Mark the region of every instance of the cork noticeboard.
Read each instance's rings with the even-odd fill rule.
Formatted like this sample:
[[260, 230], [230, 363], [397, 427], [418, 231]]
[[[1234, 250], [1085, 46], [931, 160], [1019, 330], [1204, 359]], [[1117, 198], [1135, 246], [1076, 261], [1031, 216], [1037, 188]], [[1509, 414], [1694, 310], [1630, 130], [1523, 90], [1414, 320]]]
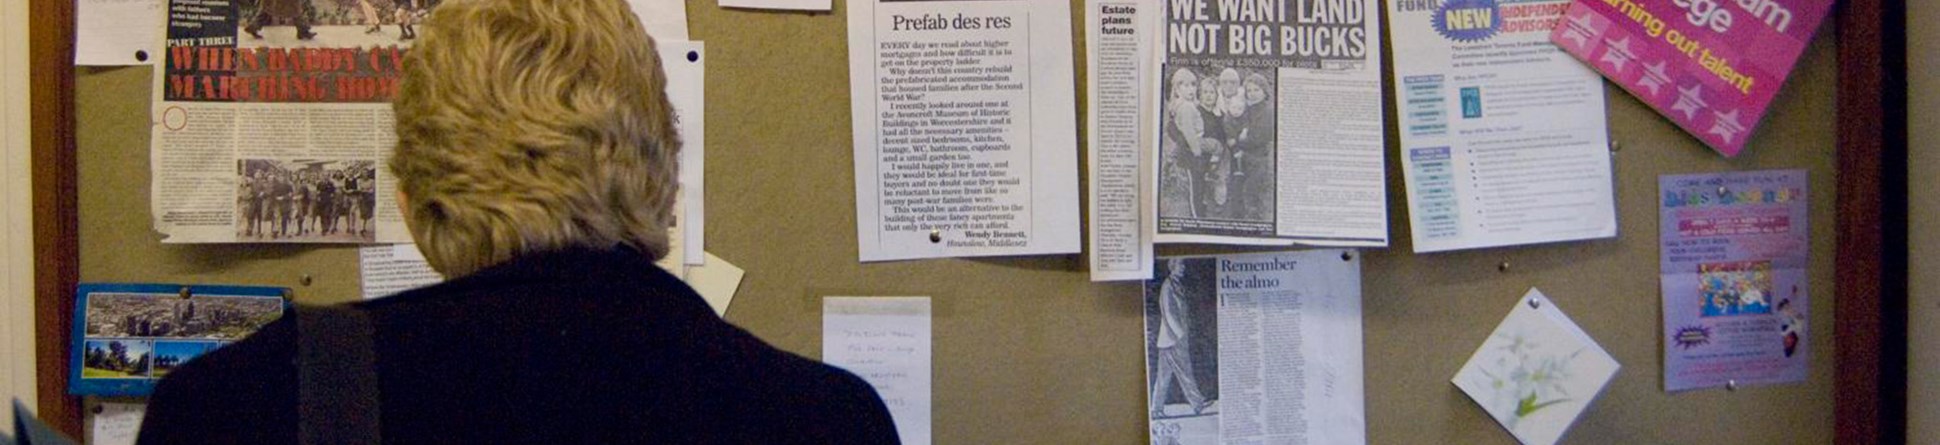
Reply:
[[[1835, 218], [1835, 35], [1827, 24], [1805, 54], [1745, 153], [1732, 160], [1720, 157], [1620, 89], [1607, 87], [1617, 182], [1620, 237], [1609, 240], [1423, 255], [1413, 255], [1398, 162], [1389, 161], [1390, 248], [1366, 252], [1364, 268], [1365, 395], [1370, 444], [1513, 443], [1513, 439], [1447, 381], [1524, 291], [1538, 286], [1625, 366], [1567, 435], [1563, 443], [1830, 443], [1834, 434], [1833, 265]], [[934, 297], [934, 427], [939, 443], [1142, 443], [1146, 438], [1140, 286], [1132, 283], [1093, 284], [1080, 255], [860, 264], [855, 241], [845, 22], [842, 1], [833, 13], [782, 13], [718, 8], [712, 0], [688, 1], [691, 35], [707, 45], [708, 250], [749, 271], [727, 318], [781, 348], [812, 357], [819, 354], [821, 295], [926, 295]], [[1667, 395], [1662, 389], [1655, 193], [1660, 174], [1778, 168], [1806, 169], [1811, 180], [1811, 367], [1805, 383]], [[348, 301], [360, 296], [355, 248], [263, 245], [161, 245], [148, 220], [149, 68], [80, 69], [74, 76], [81, 276], [83, 282], [176, 282], [287, 286], [306, 302]], [[1241, 251], [1231, 247], [1165, 246], [1161, 254]], [[1073, 16], [1078, 72], [1083, 77], [1081, 17]], [[1392, 107], [1387, 107], [1390, 158], [1397, 148]]]

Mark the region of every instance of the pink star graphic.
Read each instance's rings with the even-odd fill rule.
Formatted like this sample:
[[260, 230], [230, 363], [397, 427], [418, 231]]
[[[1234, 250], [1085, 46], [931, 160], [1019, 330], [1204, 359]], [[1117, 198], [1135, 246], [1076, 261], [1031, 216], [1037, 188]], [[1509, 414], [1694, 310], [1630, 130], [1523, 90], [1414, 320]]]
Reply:
[[1587, 49], [1589, 34], [1593, 29], [1590, 18], [1591, 14], [1587, 10], [1578, 14], [1568, 16], [1561, 39], [1575, 41], [1575, 46], [1579, 49]]
[[1617, 40], [1606, 40], [1607, 44], [1603, 57], [1599, 60], [1608, 64], [1619, 71], [1624, 69], [1625, 63], [1635, 58], [1632, 52], [1628, 47], [1630, 41], [1627, 35], [1622, 38]]
[[1716, 119], [1708, 133], [1718, 135], [1727, 143], [1734, 143], [1738, 133], [1745, 131], [1744, 125], [1740, 123], [1739, 114], [1739, 110], [1734, 109], [1728, 112], [1722, 112], [1716, 113]]
[[1694, 83], [1687, 88], [1679, 87], [1680, 92], [1678, 100], [1673, 107], [1673, 111], [1680, 111], [1684, 113], [1687, 121], [1694, 120], [1696, 114], [1707, 106], [1701, 96], [1701, 85]]
[[1665, 70], [1667, 64], [1663, 61], [1659, 61], [1654, 64], [1644, 64], [1644, 72], [1638, 83], [1639, 87], [1649, 89], [1653, 96], [1660, 94], [1660, 89], [1669, 81], [1669, 77]]

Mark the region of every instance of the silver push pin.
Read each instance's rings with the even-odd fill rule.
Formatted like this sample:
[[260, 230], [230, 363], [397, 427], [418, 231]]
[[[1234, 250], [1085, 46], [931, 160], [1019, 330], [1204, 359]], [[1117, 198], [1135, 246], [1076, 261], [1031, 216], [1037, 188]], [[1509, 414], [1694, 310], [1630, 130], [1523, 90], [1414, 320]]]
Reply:
[[1737, 381], [1734, 379], [1726, 381], [1726, 387], [1727, 391], [1734, 392], [1738, 390], [1739, 386]]
[[1615, 139], [1611, 139], [1610, 146], [1610, 150], [1613, 154], [1618, 152], [1622, 149], [1622, 145], [1620, 141]]
[[1723, 186], [1719, 186], [1717, 192], [1720, 197], [1725, 196], [1729, 194], [1728, 189]]
[[1541, 300], [1535, 297], [1531, 297], [1527, 302], [1529, 306], [1533, 309], [1541, 309]]
[[1341, 259], [1344, 261], [1353, 261], [1353, 256], [1352, 252], [1344, 251], [1341, 255]]
[[1505, 261], [1498, 264], [1498, 271], [1504, 273], [1509, 272], [1511, 267], [1510, 262]]
[[940, 243], [942, 239], [941, 231], [937, 230], [934, 230], [930, 233], [929, 238], [932, 243]]
[[299, 283], [303, 286], [311, 286], [313, 283], [313, 277], [308, 274], [304, 274], [299, 277]]

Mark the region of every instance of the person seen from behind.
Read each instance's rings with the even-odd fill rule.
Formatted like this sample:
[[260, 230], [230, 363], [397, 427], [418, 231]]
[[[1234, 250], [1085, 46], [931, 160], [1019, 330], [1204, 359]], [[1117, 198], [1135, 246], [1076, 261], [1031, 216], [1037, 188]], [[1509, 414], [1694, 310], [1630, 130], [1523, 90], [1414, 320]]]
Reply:
[[898, 441], [889, 413], [873, 388], [851, 373], [773, 347], [717, 316], [693, 290], [653, 264], [669, 252], [668, 232], [676, 186], [676, 155], [680, 146], [654, 45], [624, 0], [450, 0], [430, 14], [405, 62], [395, 106], [398, 146], [389, 163], [405, 222], [427, 261], [449, 281], [384, 298], [325, 308], [302, 307], [236, 344], [209, 352], [167, 375], [154, 392], [138, 440], [142, 444], [452, 443], [591, 444], [673, 443], [892, 444]]

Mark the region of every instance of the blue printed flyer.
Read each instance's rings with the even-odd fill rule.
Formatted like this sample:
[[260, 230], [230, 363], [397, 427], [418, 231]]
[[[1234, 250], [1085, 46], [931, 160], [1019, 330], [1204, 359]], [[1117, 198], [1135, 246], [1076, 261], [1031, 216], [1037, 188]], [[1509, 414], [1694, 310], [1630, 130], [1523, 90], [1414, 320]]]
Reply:
[[78, 289], [69, 381], [69, 394], [101, 396], [147, 396], [158, 380], [196, 357], [250, 335], [258, 329], [280, 318], [286, 310], [285, 287], [189, 286], [163, 284], [81, 284]]
[[1661, 279], [1664, 321], [1665, 389], [1670, 392], [1723, 386], [1798, 382], [1805, 378], [1810, 354], [1807, 328], [1809, 243], [1807, 173], [1801, 169], [1660, 177], [1661, 205]]

